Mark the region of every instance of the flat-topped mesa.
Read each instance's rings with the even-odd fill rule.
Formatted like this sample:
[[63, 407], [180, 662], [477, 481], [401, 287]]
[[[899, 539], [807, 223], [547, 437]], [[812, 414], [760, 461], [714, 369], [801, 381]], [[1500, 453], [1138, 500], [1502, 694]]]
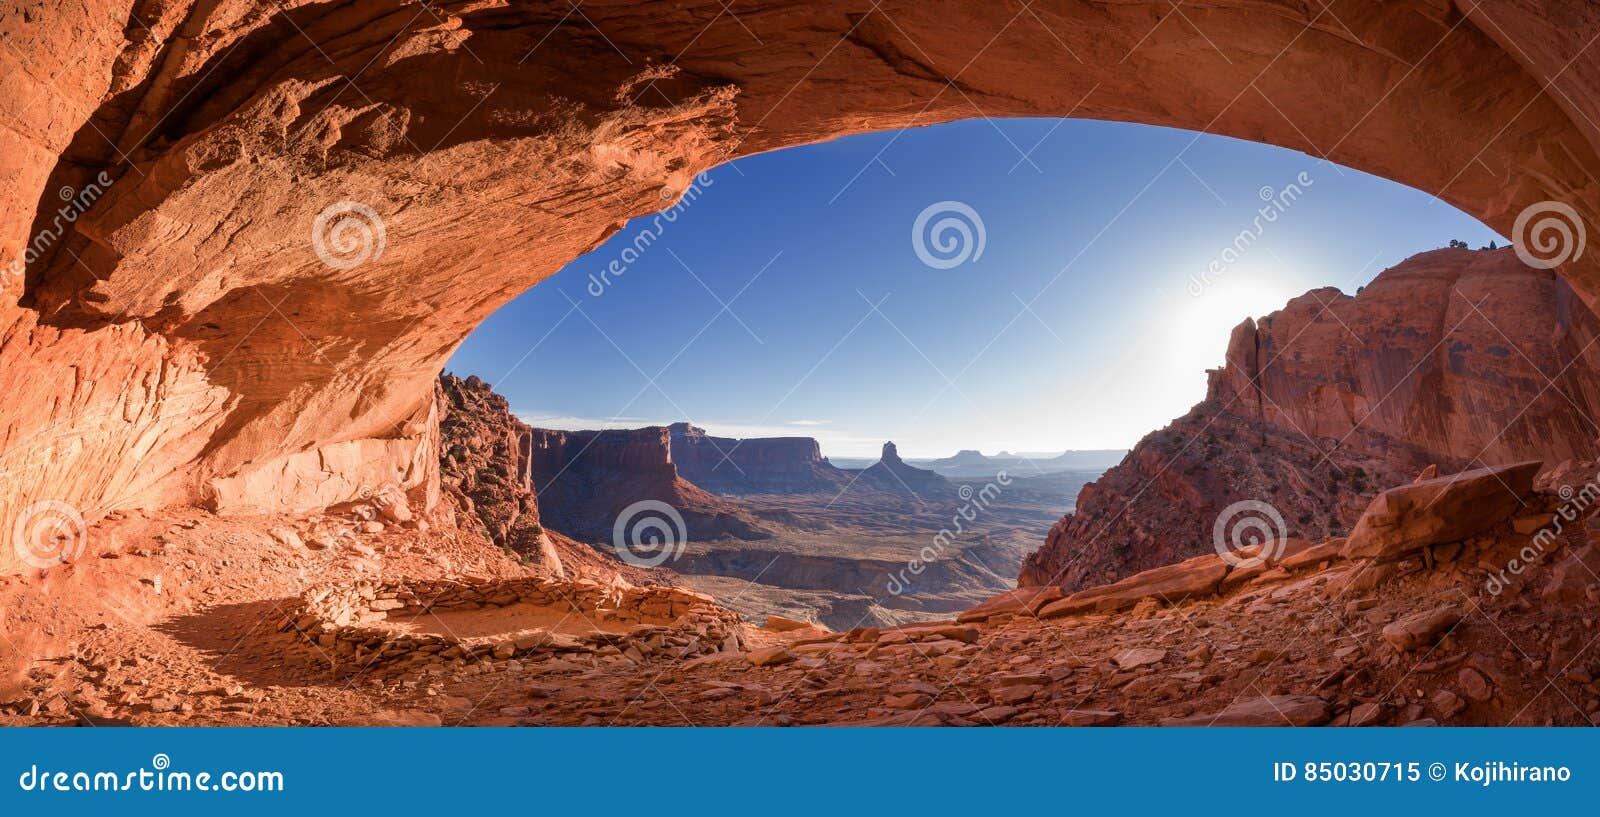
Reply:
[[613, 429], [574, 431], [529, 428], [529, 444], [535, 477], [542, 483], [556, 477], [561, 471], [575, 467], [612, 470], [652, 476], [661, 479], [674, 479], [678, 472], [673, 460], [670, 434], [665, 426], [650, 426], [637, 429]]
[[1021, 586], [1059, 585], [1069, 590], [1101, 584], [1212, 550], [1215, 521], [1234, 503], [1252, 499], [1274, 507], [1287, 536], [1319, 541], [1348, 532], [1380, 488], [1407, 483], [1431, 465], [1444, 472], [1537, 459], [1552, 462], [1594, 459], [1597, 414], [1600, 404], [1600, 321], [1553, 272], [1527, 267], [1510, 248], [1487, 251], [1445, 249], [1421, 253], [1384, 272], [1353, 296], [1325, 287], [1293, 299], [1281, 310], [1233, 329], [1224, 367], [1211, 371], [1207, 397], [1186, 415], [1141, 440], [1123, 461], [1081, 491], [1074, 511], [1055, 525], [1042, 548], [1026, 558], [1018, 581]]
[[685, 479], [712, 492], [733, 495], [763, 493], [808, 493], [840, 489], [849, 482], [849, 475], [830, 464], [822, 454], [818, 441], [812, 437], [731, 438], [710, 436], [704, 429], [682, 422], [670, 425], [672, 458]]
[[592, 543], [613, 542], [618, 519], [624, 520], [639, 502], [664, 502], [684, 519], [684, 527], [671, 535], [700, 541], [728, 536], [743, 539], [762, 539], [770, 535], [745, 507], [733, 500], [718, 497], [683, 478], [673, 460], [672, 434], [666, 425], [640, 428], [575, 431], [529, 429], [530, 471], [545, 521], [552, 529], [581, 541]]

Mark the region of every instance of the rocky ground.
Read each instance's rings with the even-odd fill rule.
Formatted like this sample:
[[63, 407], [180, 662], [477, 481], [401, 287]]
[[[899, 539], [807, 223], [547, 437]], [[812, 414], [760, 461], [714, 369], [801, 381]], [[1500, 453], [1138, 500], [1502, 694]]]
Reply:
[[[1555, 513], [1586, 510], [1592, 496], [1521, 488], [1530, 472], [1459, 480], [1448, 477], [1386, 493], [1348, 541], [1287, 542], [1252, 564], [1202, 557], [1065, 597], [1058, 588], [1017, 590], [948, 621], [888, 629], [854, 628], [841, 633], [786, 620], [739, 624], [713, 649], [695, 640], [684, 620], [622, 627], [600, 621], [619, 607], [587, 601], [566, 609], [557, 647], [510, 645], [395, 663], [339, 656], [279, 623], [320, 592], [399, 582], [415, 586], [473, 575], [482, 586], [625, 587], [613, 577], [545, 578], [480, 538], [436, 528], [424, 533], [398, 524], [311, 544], [286, 535], [284, 520], [125, 516], [96, 527], [87, 559], [4, 584], [11, 658], [31, 653], [6, 693], [0, 721], [9, 724], [803, 724], [1093, 725], [1108, 724], [1588, 724], [1600, 718], [1600, 651], [1592, 650], [1600, 608], [1600, 560], [1591, 531], [1572, 523], [1553, 535]], [[424, 627], [395, 626], [446, 634], [442, 612], [413, 609], [408, 616], [435, 618]], [[1515, 504], [1493, 502], [1494, 483], [1504, 481], [1522, 494]], [[403, 607], [376, 594], [372, 610]], [[615, 636], [576, 645], [585, 632]]]

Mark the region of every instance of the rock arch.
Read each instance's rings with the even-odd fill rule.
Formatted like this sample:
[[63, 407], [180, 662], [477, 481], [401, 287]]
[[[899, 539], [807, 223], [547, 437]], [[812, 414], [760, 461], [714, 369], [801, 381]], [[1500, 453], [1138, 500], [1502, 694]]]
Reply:
[[[945, 2], [848, 0], [662, 3], [357, 0], [268, 4], [247, 0], [48, 0], [43, 12], [0, 11], [0, 125], [0, 381], [0, 531], [37, 500], [65, 500], [91, 519], [118, 508], [202, 501], [242, 511], [307, 508], [349, 499], [383, 481], [428, 496], [435, 477], [431, 381], [452, 349], [486, 315], [638, 216], [669, 204], [702, 170], [743, 155], [860, 132], [984, 116], [1076, 116], [1169, 125], [1282, 145], [1431, 191], [1506, 234], [1523, 208], [1549, 199], [1570, 205], [1588, 225], [1600, 215], [1600, 62], [1589, 48], [1600, 34], [1600, 9], [1579, 0], [1298, 0]], [[382, 252], [357, 265], [328, 264], [309, 240], [318, 214], [339, 201], [363, 204], [383, 230]], [[1561, 269], [1585, 299], [1600, 298], [1600, 264], [1586, 255]]]

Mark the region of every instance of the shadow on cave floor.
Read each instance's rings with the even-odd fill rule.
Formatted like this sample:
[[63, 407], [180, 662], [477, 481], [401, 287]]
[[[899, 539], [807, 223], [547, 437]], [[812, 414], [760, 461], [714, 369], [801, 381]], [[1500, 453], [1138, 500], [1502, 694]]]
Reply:
[[297, 599], [283, 598], [211, 606], [170, 620], [160, 625], [156, 629], [197, 652], [196, 658], [217, 674], [234, 677], [253, 687], [345, 687], [349, 680], [330, 671], [327, 661], [313, 648], [289, 634], [278, 631], [277, 626], [285, 611], [292, 608]]

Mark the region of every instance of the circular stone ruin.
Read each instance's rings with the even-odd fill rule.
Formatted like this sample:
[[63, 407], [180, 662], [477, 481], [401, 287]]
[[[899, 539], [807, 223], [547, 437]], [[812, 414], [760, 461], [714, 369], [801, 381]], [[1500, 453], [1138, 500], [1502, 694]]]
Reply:
[[640, 663], [652, 659], [680, 660], [741, 648], [738, 617], [708, 597], [678, 588], [604, 585], [590, 580], [562, 581], [539, 578], [416, 580], [320, 588], [307, 592], [279, 627], [316, 646], [339, 669], [401, 673], [433, 665], [495, 660], [589, 659], [617, 655]]

